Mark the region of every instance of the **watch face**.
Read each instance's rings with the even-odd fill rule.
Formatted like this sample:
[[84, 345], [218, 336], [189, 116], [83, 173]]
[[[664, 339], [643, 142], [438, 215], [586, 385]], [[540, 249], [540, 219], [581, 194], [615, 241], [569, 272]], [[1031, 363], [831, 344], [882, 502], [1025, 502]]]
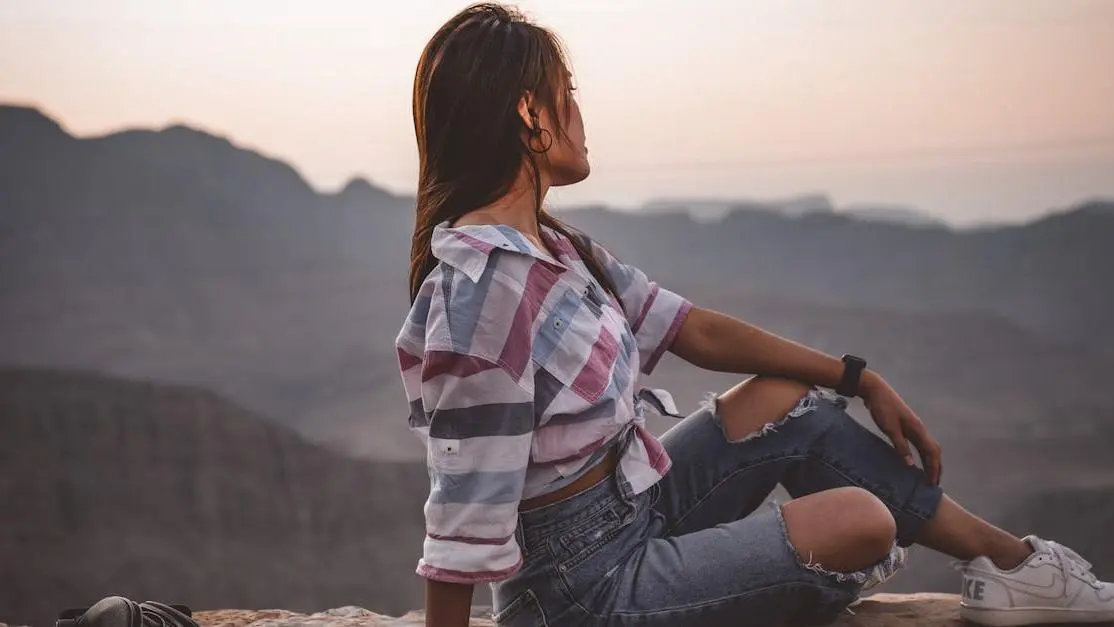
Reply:
[[866, 363], [864, 359], [854, 355], [846, 354], [848, 355], [844, 355], [842, 361], [848, 364], [853, 364], [861, 366], [865, 366]]

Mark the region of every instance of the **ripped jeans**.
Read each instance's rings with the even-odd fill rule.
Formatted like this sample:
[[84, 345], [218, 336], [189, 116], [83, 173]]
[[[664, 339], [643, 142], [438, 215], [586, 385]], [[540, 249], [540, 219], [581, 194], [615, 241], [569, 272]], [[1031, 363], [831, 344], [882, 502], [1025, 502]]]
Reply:
[[845, 485], [866, 488], [888, 506], [896, 521], [898, 544], [911, 545], [940, 503], [942, 491], [929, 483], [921, 470], [905, 465], [890, 445], [861, 426], [846, 413], [846, 400], [813, 390], [784, 419], [739, 442], [729, 442], [714, 408], [706, 407], [685, 418], [660, 438], [674, 463], [666, 477], [641, 494], [633, 494], [621, 471], [579, 494], [520, 514], [517, 538], [524, 554], [524, 567], [511, 578], [492, 586], [496, 624], [514, 627], [601, 626], [605, 625], [688, 626], [823, 624], [833, 621], [856, 597], [868, 572], [832, 573], [798, 555], [788, 539], [779, 505], [758, 509], [779, 482], [795, 497]]

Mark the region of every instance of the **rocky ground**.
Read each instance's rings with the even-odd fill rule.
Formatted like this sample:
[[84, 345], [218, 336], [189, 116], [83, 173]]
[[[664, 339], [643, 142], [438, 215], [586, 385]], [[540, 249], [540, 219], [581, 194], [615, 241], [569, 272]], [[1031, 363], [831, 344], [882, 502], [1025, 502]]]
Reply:
[[[309, 615], [280, 610], [222, 610], [198, 612], [195, 617], [205, 627], [424, 627], [424, 618], [422, 612], [412, 612], [400, 617], [388, 617], [357, 607], [345, 607]], [[835, 624], [840, 627], [896, 627], [900, 626], [941, 627], [964, 624], [958, 619], [958, 597], [945, 594], [920, 594], [904, 595], [878, 594], [866, 600], [854, 609], [854, 615], [848, 614]], [[493, 627], [494, 623], [486, 618], [475, 617], [471, 623], [471, 627]]]
[[[415, 611], [399, 617], [382, 615], [360, 607], [347, 606], [308, 615], [280, 609], [256, 610], [225, 609], [195, 612], [194, 616], [203, 627], [425, 627], [423, 612]], [[882, 593], [869, 597], [834, 623], [833, 627], [954, 627], [966, 625], [958, 616], [958, 599], [957, 595], [935, 593], [895, 594]], [[476, 608], [470, 627], [494, 627], [494, 623], [486, 615], [486, 611]], [[5, 624], [0, 622], [0, 627], [16, 627]], [[1102, 623], [1108, 627], [1114, 627], [1114, 623]]]

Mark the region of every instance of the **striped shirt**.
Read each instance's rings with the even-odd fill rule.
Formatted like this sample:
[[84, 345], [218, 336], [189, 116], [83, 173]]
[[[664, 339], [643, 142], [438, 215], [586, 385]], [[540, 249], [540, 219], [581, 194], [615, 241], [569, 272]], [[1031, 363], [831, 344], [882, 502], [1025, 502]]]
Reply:
[[586, 472], [620, 435], [632, 435], [618, 463], [635, 494], [645, 490], [667, 473], [671, 461], [658, 440], [645, 427], [642, 398], [651, 398], [657, 409], [677, 414], [667, 393], [636, 389], [637, 373], [649, 374], [675, 338], [692, 304], [648, 279], [641, 271], [616, 259], [598, 244], [588, 242], [619, 290], [619, 303], [595, 281], [572, 245], [563, 235], [544, 227], [542, 235], [556, 259], [511, 227], [500, 225], [450, 227], [441, 224], [433, 234], [432, 251], [440, 263], [425, 280], [396, 341], [397, 354], [410, 409], [409, 426], [425, 443], [431, 487], [425, 506], [426, 538], [416, 572], [429, 579], [460, 583], [497, 582], [519, 570], [522, 558], [515, 536], [519, 501], [560, 489]]

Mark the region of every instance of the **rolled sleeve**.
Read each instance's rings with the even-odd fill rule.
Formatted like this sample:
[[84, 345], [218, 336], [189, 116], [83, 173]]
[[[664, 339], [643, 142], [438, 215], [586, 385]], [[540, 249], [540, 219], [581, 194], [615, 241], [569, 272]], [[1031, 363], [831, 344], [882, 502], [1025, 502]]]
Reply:
[[416, 573], [426, 578], [455, 583], [475, 584], [503, 580], [521, 568], [522, 555], [515, 538], [518, 504], [522, 496], [535, 422], [533, 394], [497, 360], [447, 351], [428, 351], [424, 361], [422, 404], [425, 424], [418, 427], [426, 432], [427, 458], [431, 489], [425, 507], [426, 537]]
[[660, 286], [638, 268], [620, 261], [600, 245], [593, 242], [593, 251], [603, 263], [619, 292], [625, 315], [634, 333], [639, 352], [642, 357], [641, 373], [650, 375], [662, 356], [671, 346], [692, 307], [691, 302], [679, 295]]
[[646, 355], [640, 370], [647, 375], [651, 374], [662, 356], [671, 346], [692, 307], [692, 303], [678, 295], [651, 282], [649, 286], [650, 294], [645, 300], [641, 318], [632, 326], [641, 355]]

